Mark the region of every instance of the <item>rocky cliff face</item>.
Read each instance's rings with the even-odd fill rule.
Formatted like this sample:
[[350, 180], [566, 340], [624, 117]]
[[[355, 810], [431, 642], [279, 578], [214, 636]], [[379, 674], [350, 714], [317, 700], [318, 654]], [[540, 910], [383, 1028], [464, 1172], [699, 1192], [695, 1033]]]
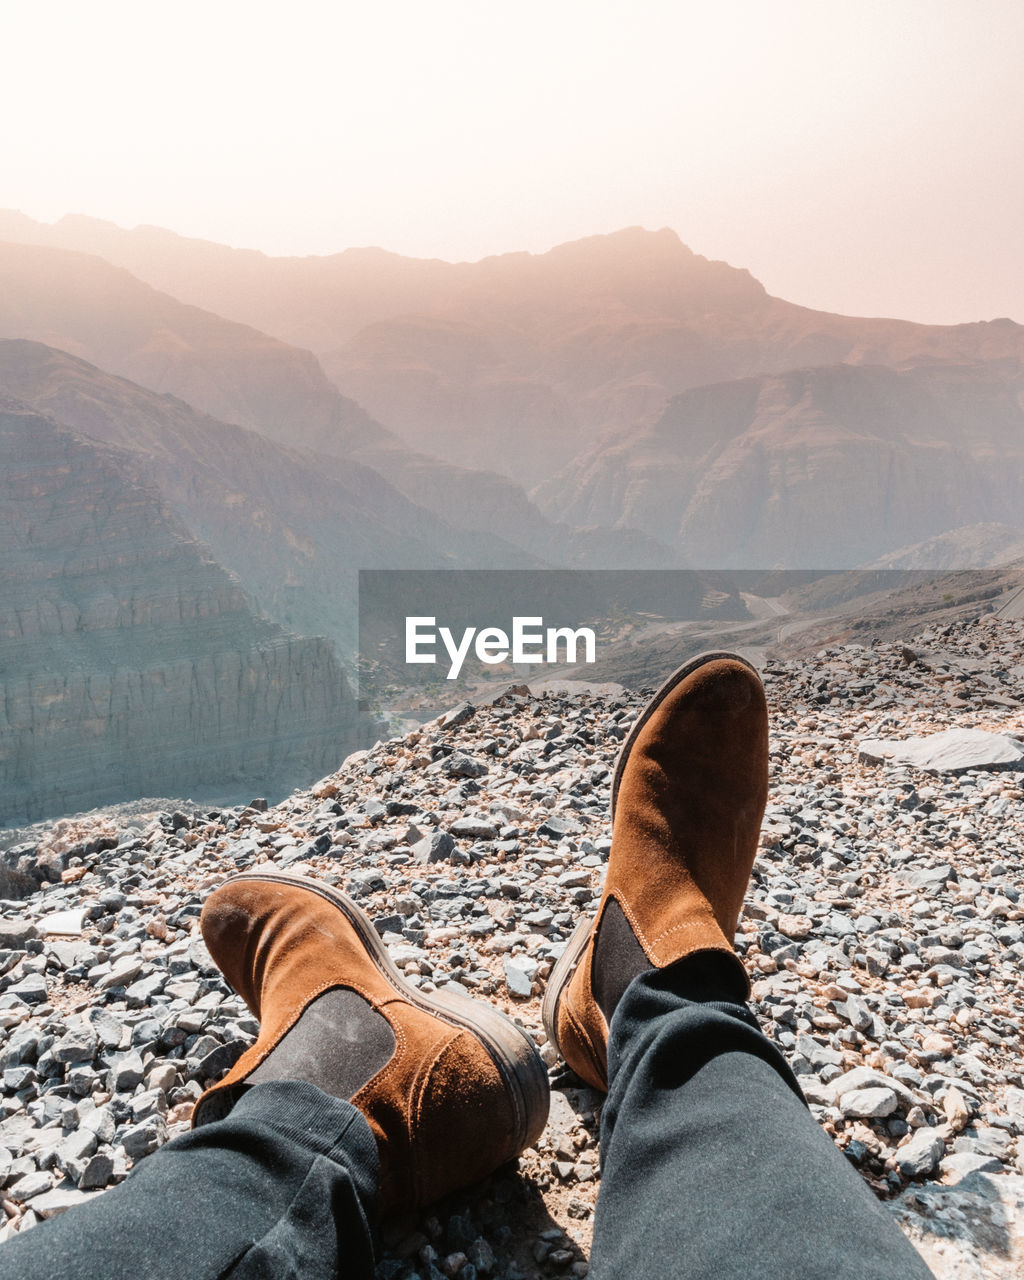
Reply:
[[404, 567], [530, 567], [530, 556], [487, 535], [462, 533], [399, 493], [376, 471], [357, 462], [286, 447], [251, 430], [209, 418], [173, 396], [161, 396], [60, 351], [31, 341], [0, 341], [0, 387], [75, 432], [128, 451], [191, 533], [210, 548], [217, 562], [237, 575], [261, 612], [303, 635], [321, 634], [333, 639], [342, 655], [355, 652], [357, 568]]
[[1024, 560], [1024, 527], [1007, 525], [993, 522], [980, 522], [943, 533], [919, 543], [897, 549], [867, 567], [889, 570], [954, 569], [967, 565], [985, 568], [1007, 565]]
[[4, 822], [60, 813], [148, 793], [227, 792], [256, 788], [278, 791], [336, 761], [371, 731], [358, 715], [351, 692], [326, 640], [295, 637], [253, 614], [242, 589], [169, 512], [156, 491], [136, 480], [130, 455], [76, 437], [6, 396], [0, 405], [0, 816]]
[[357, 404], [345, 399], [329, 381], [313, 355], [248, 327], [183, 303], [144, 284], [124, 270], [85, 254], [22, 244], [0, 243], [0, 337], [39, 341], [72, 353], [155, 391], [171, 393], [221, 420], [250, 426], [285, 444], [329, 448], [382, 431]]
[[986, 520], [1016, 525], [1024, 508], [1024, 417], [1017, 380], [990, 366], [925, 367], [899, 372], [876, 366], [837, 366], [745, 379], [693, 390], [676, 397], [658, 422], [647, 429], [611, 435], [534, 493], [540, 506], [576, 524], [631, 525], [675, 547], [698, 567], [852, 567], [944, 532]]

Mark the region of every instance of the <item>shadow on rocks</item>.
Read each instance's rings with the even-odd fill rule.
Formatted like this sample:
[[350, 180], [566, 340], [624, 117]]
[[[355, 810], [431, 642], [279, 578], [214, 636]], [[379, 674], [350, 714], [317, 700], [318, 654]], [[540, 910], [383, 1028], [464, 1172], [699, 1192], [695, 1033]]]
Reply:
[[551, 1216], [543, 1193], [537, 1153], [531, 1150], [477, 1185], [441, 1200], [422, 1213], [384, 1223], [381, 1230], [377, 1280], [443, 1280], [454, 1276], [461, 1280], [543, 1280], [559, 1276], [585, 1276], [588, 1265], [584, 1251]]
[[951, 1185], [932, 1184], [914, 1185], [890, 1203], [899, 1223], [940, 1280], [957, 1280], [961, 1277], [984, 1276], [993, 1280], [1016, 1280], [1024, 1271], [1024, 1176], [996, 1175], [976, 1172]]

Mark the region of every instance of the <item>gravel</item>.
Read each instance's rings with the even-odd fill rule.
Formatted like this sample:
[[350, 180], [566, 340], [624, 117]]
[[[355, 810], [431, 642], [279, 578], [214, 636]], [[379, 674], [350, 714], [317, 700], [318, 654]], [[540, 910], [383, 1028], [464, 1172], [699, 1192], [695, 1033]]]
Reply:
[[[597, 1139], [601, 1098], [558, 1065], [539, 1018], [544, 982], [578, 919], [597, 905], [609, 850], [608, 791], [615, 754], [649, 691], [531, 692], [520, 686], [489, 705], [462, 704], [443, 718], [350, 758], [335, 773], [278, 805], [202, 811], [185, 803], [147, 815], [98, 814], [57, 822], [1, 856], [17, 882], [40, 886], [22, 900], [0, 901], [0, 1181], [6, 1217], [0, 1240], [122, 1180], [132, 1165], [187, 1128], [196, 1097], [234, 1062], [257, 1032], [256, 1022], [219, 976], [198, 936], [198, 916], [206, 895], [233, 871], [284, 868], [341, 886], [370, 914], [407, 979], [425, 990], [458, 989], [496, 1004], [528, 1030], [553, 1074], [552, 1122], [536, 1148], [471, 1191], [386, 1229], [381, 1277], [585, 1275], [599, 1175]], [[914, 746], [926, 769], [864, 744], [908, 742], [952, 730], [982, 730], [1018, 744], [1024, 736], [1024, 626], [987, 619], [928, 632], [906, 645], [835, 646], [802, 663], [769, 661], [763, 674], [772, 708], [772, 778], [761, 851], [736, 941], [751, 973], [756, 1012], [799, 1076], [815, 1117], [894, 1215], [940, 1277], [1019, 1275], [1024, 1113], [1020, 1028], [1024, 950], [1024, 774], [1005, 759], [975, 768]], [[999, 1220], [998, 1241], [982, 1224]]]

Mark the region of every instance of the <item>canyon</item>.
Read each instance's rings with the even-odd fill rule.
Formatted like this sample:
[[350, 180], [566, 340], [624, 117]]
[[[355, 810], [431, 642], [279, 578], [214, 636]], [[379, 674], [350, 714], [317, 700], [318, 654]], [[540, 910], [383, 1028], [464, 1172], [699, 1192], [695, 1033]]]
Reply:
[[78, 438], [7, 395], [0, 403], [0, 815], [6, 824], [139, 795], [279, 792], [376, 736], [373, 720], [359, 712], [347, 680], [327, 640], [297, 637], [254, 613], [239, 585], [188, 532], [153, 489], [134, 474], [132, 455]]
[[6, 721], [0, 816], [54, 814], [78, 805], [208, 785], [281, 791], [379, 731], [352, 693], [359, 569], [949, 569], [1012, 562], [1024, 549], [1024, 328], [1005, 318], [948, 326], [834, 315], [773, 298], [749, 272], [693, 253], [673, 231], [629, 228], [532, 254], [512, 252], [471, 264], [419, 261], [371, 248], [311, 259], [279, 258], [77, 216], [48, 225], [0, 211], [0, 396], [4, 397], [3, 652]]

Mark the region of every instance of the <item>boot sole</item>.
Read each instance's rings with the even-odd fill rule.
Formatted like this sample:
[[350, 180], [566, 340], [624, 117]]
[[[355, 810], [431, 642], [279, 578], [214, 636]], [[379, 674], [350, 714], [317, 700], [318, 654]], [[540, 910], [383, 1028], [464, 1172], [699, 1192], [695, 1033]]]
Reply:
[[[616, 759], [612, 780], [610, 809], [613, 824], [619, 784], [631, 749], [646, 723], [668, 695], [683, 680], [703, 666], [713, 661], [728, 660], [739, 662], [761, 678], [753, 665], [735, 653], [723, 651], [708, 651], [696, 656], [676, 669], [662, 684], [631, 728], [623, 742]], [[579, 922], [571, 935], [563, 953], [554, 966], [547, 984], [542, 1004], [542, 1020], [546, 1035], [564, 1061], [565, 1057], [557, 1035], [557, 1009], [562, 993], [569, 983], [585, 951], [597, 917], [584, 917]]]
[[230, 884], [242, 881], [267, 882], [293, 887], [299, 884], [317, 894], [339, 910], [354, 928], [368, 955], [389, 984], [408, 1003], [458, 1029], [468, 1031], [482, 1043], [498, 1070], [512, 1103], [516, 1121], [515, 1145], [517, 1154], [536, 1143], [545, 1128], [549, 1109], [550, 1088], [547, 1071], [530, 1037], [504, 1014], [481, 1000], [441, 992], [431, 995], [420, 991], [402, 977], [367, 915], [346, 895], [333, 887], [306, 877], [281, 873], [253, 873], [232, 876]]

